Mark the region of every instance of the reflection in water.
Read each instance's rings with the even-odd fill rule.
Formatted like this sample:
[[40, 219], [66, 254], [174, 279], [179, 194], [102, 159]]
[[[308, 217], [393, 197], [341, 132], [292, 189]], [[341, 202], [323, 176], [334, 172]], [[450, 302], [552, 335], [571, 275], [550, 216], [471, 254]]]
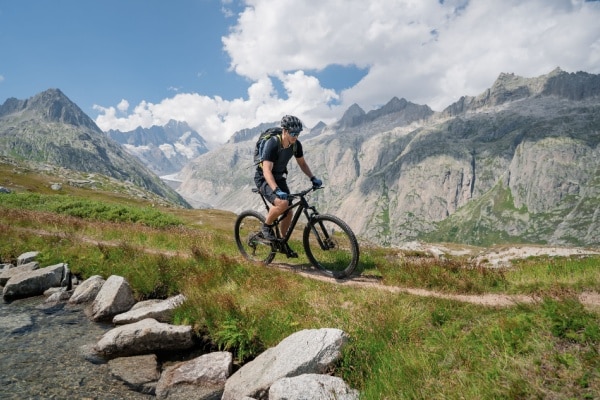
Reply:
[[39, 308], [45, 298], [37, 297], [17, 301], [7, 304], [0, 301], [0, 399], [128, 399], [153, 399], [154, 397], [131, 391], [121, 382], [110, 375], [107, 364], [95, 364], [84, 359], [81, 347], [94, 344], [112, 326], [95, 323], [87, 319], [81, 309], [62, 305], [47, 309]]

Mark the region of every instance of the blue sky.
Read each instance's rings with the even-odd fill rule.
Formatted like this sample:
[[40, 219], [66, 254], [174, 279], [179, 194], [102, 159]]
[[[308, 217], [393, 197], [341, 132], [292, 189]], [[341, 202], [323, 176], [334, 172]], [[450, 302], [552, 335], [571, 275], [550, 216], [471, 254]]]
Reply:
[[23, 100], [49, 88], [59, 88], [102, 128], [127, 130], [164, 124], [170, 119], [185, 120], [213, 144], [222, 143], [237, 130], [280, 119], [286, 113], [298, 115], [310, 127], [320, 121], [333, 122], [354, 102], [367, 111], [383, 105], [394, 96], [441, 110], [463, 95], [477, 95], [490, 86], [502, 71], [528, 77], [546, 74], [558, 66], [567, 72], [585, 71], [600, 74], [600, 1], [561, 0], [253, 0], [0, 0], [0, 104], [12, 96]]

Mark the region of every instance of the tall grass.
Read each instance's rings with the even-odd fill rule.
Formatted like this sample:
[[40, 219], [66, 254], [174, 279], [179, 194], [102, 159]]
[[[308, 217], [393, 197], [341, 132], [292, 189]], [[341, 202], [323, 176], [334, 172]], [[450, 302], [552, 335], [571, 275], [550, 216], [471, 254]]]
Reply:
[[[232, 351], [240, 365], [294, 332], [307, 328], [336, 327], [349, 333], [351, 340], [331, 373], [342, 377], [366, 399], [433, 399], [596, 398], [600, 390], [600, 309], [584, 307], [576, 298], [580, 292], [600, 288], [599, 257], [527, 259], [510, 269], [489, 270], [473, 264], [464, 257], [437, 259], [423, 254], [366, 246], [361, 251], [363, 277], [377, 278], [380, 284], [420, 288], [458, 294], [499, 293], [535, 295], [539, 301], [510, 307], [491, 307], [417, 296], [369, 287], [358, 287], [311, 279], [299, 274], [271, 266], [252, 264], [239, 257], [233, 239], [233, 214], [212, 211], [156, 209], [169, 224], [154, 224], [145, 219], [122, 219], [112, 211], [95, 212], [97, 203], [56, 196], [41, 201], [33, 195], [19, 205], [0, 195], [0, 258], [9, 263], [24, 251], [39, 250], [42, 264], [65, 262], [81, 277], [118, 274], [127, 278], [139, 299], [184, 293], [188, 299], [176, 312], [173, 322], [192, 325], [198, 334], [213, 341], [214, 347]], [[153, 214], [145, 207], [127, 206], [125, 214], [144, 216]], [[294, 260], [298, 269], [309, 268], [305, 259]], [[277, 256], [276, 261], [290, 261]]]
[[181, 225], [182, 222], [173, 216], [150, 207], [145, 207], [114, 204], [70, 196], [46, 195], [35, 193], [12, 193], [1, 196], [1, 204], [8, 209], [24, 209], [38, 211], [47, 211], [70, 216], [105, 221], [117, 222], [138, 223], [157, 228]]

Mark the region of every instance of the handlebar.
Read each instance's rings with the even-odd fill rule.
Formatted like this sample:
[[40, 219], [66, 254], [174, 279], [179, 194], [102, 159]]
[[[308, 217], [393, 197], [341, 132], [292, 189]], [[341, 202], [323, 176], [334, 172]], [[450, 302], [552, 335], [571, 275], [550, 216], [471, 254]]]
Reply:
[[[319, 190], [324, 188], [324, 186], [318, 187], [314, 187], [314, 186], [310, 188], [297, 193], [293, 193], [289, 194], [289, 198], [295, 198], [304, 196], [313, 191]], [[252, 192], [260, 194], [260, 191], [256, 188], [252, 188]]]
[[290, 199], [291, 198], [302, 197], [313, 191], [319, 190], [324, 188], [323, 186], [317, 187], [312, 186], [310, 188], [297, 193], [293, 193], [289, 194]]

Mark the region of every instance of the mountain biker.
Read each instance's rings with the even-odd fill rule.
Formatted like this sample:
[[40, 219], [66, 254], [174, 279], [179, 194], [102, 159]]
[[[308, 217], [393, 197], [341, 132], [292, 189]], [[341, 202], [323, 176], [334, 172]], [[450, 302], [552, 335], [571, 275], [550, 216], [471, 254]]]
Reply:
[[[285, 115], [281, 121], [282, 134], [270, 138], [265, 144], [262, 163], [257, 166], [254, 179], [256, 185], [259, 190], [272, 205], [261, 230], [261, 236], [265, 239], [270, 241], [277, 240], [273, 231], [273, 224], [279, 216], [285, 212], [289, 204], [288, 198], [290, 191], [287, 185], [287, 165], [290, 159], [294, 156], [302, 172], [309, 177], [314, 187], [322, 186], [322, 181], [314, 176], [303, 156], [303, 149], [298, 137], [303, 128], [302, 122], [296, 116]], [[291, 223], [292, 213], [288, 213], [281, 222], [281, 233], [285, 235]], [[288, 255], [294, 257], [298, 256], [289, 248]]]

